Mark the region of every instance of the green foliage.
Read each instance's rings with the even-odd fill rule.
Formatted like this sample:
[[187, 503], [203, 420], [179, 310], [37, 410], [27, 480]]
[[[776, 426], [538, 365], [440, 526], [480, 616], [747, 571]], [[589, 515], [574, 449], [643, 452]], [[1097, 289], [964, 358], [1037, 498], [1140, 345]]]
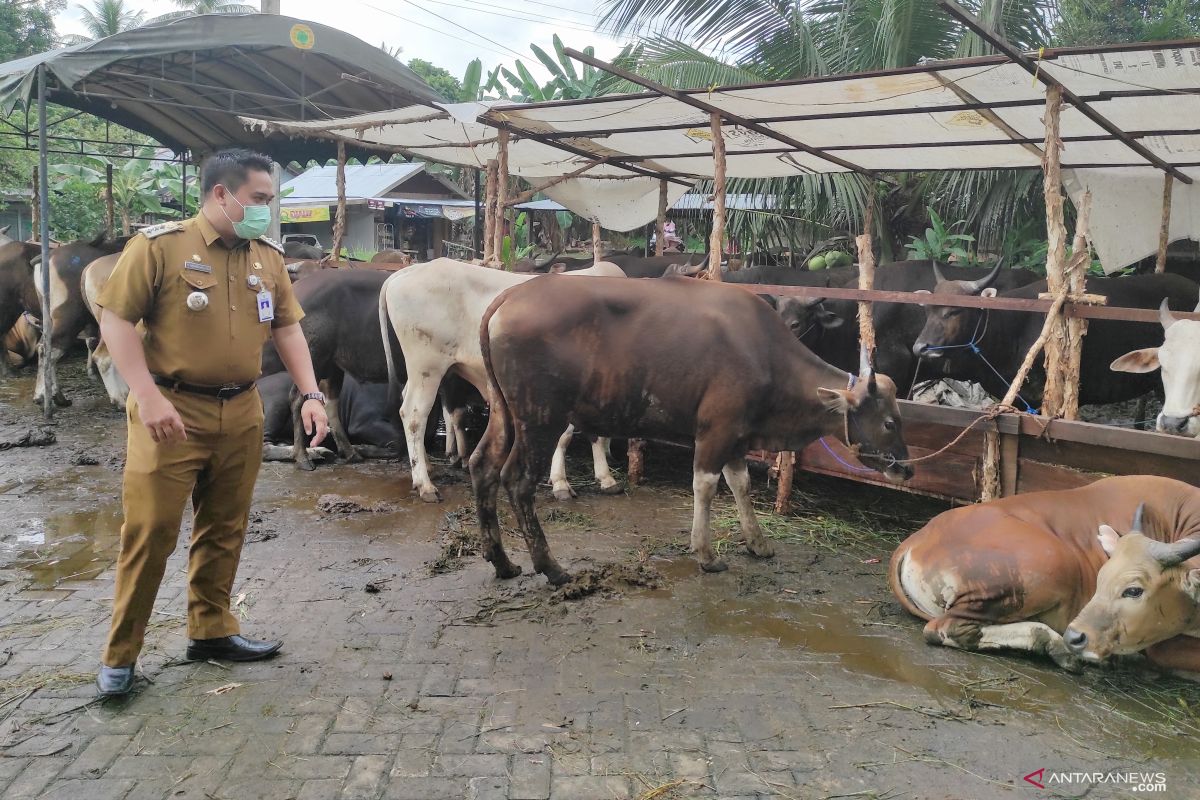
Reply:
[[63, 182], [50, 192], [49, 199], [50, 210], [49, 223], [51, 236], [60, 241], [72, 241], [80, 239], [89, 239], [105, 228], [105, 205], [102, 197], [96, 187], [82, 180], [72, 179]]
[[207, 14], [243, 14], [256, 13], [260, 10], [257, 4], [252, 5], [248, 4], [224, 2], [220, 0], [172, 0], [180, 10], [161, 15], [149, 20], [147, 24], [155, 24], [191, 16]]
[[88, 36], [77, 36], [69, 37], [70, 43], [75, 43], [99, 39], [141, 26], [145, 18], [145, 12], [133, 8], [124, 0], [93, 0], [92, 6], [80, 6], [81, 22], [88, 32]]
[[422, 59], [413, 58], [408, 63], [409, 68], [437, 91], [448, 101], [455, 102], [473, 98], [463, 98], [463, 84], [448, 71]]
[[506, 268], [511, 270], [517, 260], [529, 257], [535, 248], [531, 241], [531, 222], [526, 212], [521, 212], [513, 223], [511, 235], [504, 236], [502, 242], [501, 259]]
[[963, 262], [969, 261], [971, 256], [961, 243], [974, 243], [974, 235], [955, 233], [954, 229], [964, 224], [961, 220], [947, 227], [934, 209], [930, 208], [928, 211], [932, 228], [926, 228], [923, 237], [912, 237], [908, 244], [910, 259], [926, 259], [940, 261], [947, 261], [951, 255]]
[[0, 63], [49, 50], [56, 46], [56, 35], [53, 14], [66, 6], [65, 0], [0, 0]]
[[153, 168], [153, 149], [148, 147], [140, 151], [137, 158], [129, 159], [120, 165], [114, 164], [111, 159], [100, 157], [84, 157], [80, 163], [50, 165], [50, 177], [56, 188], [61, 185], [74, 182], [80, 182], [95, 188], [103, 204], [103, 193], [106, 189], [106, 166], [113, 164], [112, 186], [114, 211], [120, 222], [122, 233], [129, 234], [132, 230], [132, 224], [147, 214], [174, 216], [176, 212], [162, 206], [158, 196], [159, 180]]
[[1136, 41], [1156, 41], [1190, 38], [1200, 36], [1200, 5], [1194, 0], [1096, 0], [1059, 0], [1060, 18], [1054, 29], [1056, 43], [1063, 45], [1095, 45]]

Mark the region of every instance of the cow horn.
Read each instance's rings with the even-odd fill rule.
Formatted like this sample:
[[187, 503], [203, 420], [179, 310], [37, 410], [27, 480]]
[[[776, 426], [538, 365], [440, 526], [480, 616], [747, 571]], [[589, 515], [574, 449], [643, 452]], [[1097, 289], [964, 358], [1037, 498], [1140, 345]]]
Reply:
[[1159, 316], [1164, 332], [1170, 328], [1177, 320], [1170, 312], [1167, 298], [1164, 298], [1159, 307]]
[[799, 299], [801, 306], [806, 309], [811, 309], [821, 304], [824, 300], [824, 298], [816, 297], [810, 297], [808, 298]]
[[1200, 538], [1186, 538], [1173, 543], [1168, 543], [1153, 541], [1149, 543], [1148, 553], [1163, 567], [1167, 568], [1175, 566], [1200, 554]]
[[876, 374], [874, 370], [871, 370], [869, 374], [868, 385], [868, 394], [872, 396], [877, 395], [877, 385]]
[[1195, 313], [1200, 313], [1200, 302], [1199, 300], [1195, 309]]
[[936, 259], [932, 261], [932, 266], [935, 278], [935, 283], [939, 284], [947, 281], [942, 272]]
[[873, 377], [873, 371], [871, 365], [870, 354], [865, 346], [860, 345], [860, 361], [859, 376], [865, 378], [869, 376]]
[[963, 288], [972, 294], [978, 294], [991, 285], [997, 278], [1003, 265], [1003, 261], [999, 261], [995, 266], [990, 273], [982, 278], [971, 281], [961, 281], [960, 284]]
[[1143, 533], [1143, 523], [1145, 508], [1145, 502], [1138, 504], [1131, 526], [1131, 532], [1136, 533]]

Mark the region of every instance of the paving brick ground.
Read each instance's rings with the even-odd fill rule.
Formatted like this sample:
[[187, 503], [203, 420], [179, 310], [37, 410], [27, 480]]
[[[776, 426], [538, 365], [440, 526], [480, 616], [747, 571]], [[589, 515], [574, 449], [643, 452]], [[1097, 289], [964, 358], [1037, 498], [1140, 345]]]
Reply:
[[[823, 537], [780, 543], [777, 559], [762, 563], [732, 552], [728, 574], [702, 576], [680, 549], [690, 517], [685, 479], [652, 470], [650, 488], [616, 499], [588, 494], [566, 507], [542, 506], [556, 555], [575, 570], [604, 561], [646, 565], [662, 575], [662, 585], [563, 601], [535, 576], [499, 584], [476, 555], [435, 576], [427, 566], [438, 554], [447, 513], [468, 507], [461, 473], [445, 473], [446, 503], [430, 507], [410, 498], [403, 468], [394, 464], [328, 467], [303, 475], [288, 465], [265, 465], [236, 593], [246, 634], [286, 639], [283, 655], [269, 663], [229, 665], [184, 662], [184, 539], [172, 558], [143, 656], [137, 694], [125, 701], [94, 702], [91, 682], [107, 623], [119, 503], [121, 419], [87, 399], [60, 415], [55, 447], [0, 453], [0, 795], [6, 799], [120, 800], [292, 798], [578, 800], [624, 798], [980, 798], [1025, 796], [1021, 776], [1038, 769], [1162, 769], [1175, 797], [1193, 797], [1200, 782], [1195, 688], [1142, 676], [1065, 675], [1039, 662], [931, 649], [886, 592], [883, 570], [892, 540], [849, 542], [833, 551]], [[329, 492], [396, 503], [392, 513], [329, 516], [315, 510], [316, 498]], [[17, 396], [28, 380], [0, 389], [0, 432], [28, 428], [37, 418]], [[853, 493], [860, 506], [887, 511], [896, 496], [810, 480], [809, 491]], [[1107, 798], [1128, 794], [1101, 784], [1048, 791], [1037, 796]], [[510, 552], [529, 568], [519, 541], [509, 539]]]

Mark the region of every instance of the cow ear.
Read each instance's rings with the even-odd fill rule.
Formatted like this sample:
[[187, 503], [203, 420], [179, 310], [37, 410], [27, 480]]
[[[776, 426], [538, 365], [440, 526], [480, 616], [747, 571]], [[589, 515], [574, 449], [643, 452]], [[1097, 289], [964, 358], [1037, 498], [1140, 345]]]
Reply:
[[778, 310], [778, 299], [775, 295], [767, 294], [758, 294], [759, 299], [760, 298], [770, 305], [774, 309]]
[[818, 387], [817, 393], [827, 410], [834, 413], [846, 413], [856, 407], [857, 404], [851, 392], [845, 390], [824, 388]]
[[997, 291], [995, 287], [990, 287], [985, 289], [980, 293], [979, 297], [991, 298], [995, 298], [997, 295]]
[[1182, 589], [1195, 603], [1200, 603], [1200, 569], [1190, 569], [1184, 575], [1182, 581]]
[[1160, 369], [1160, 363], [1158, 355], [1158, 348], [1146, 348], [1132, 351], [1114, 360], [1109, 366], [1112, 371], [1132, 373], [1147, 373]]
[[1098, 533], [1098, 538], [1101, 545], [1107, 555], [1111, 557], [1119, 541], [1120, 536], [1115, 529], [1108, 525], [1100, 525]]
[[819, 323], [823, 328], [832, 329], [839, 327], [844, 323], [843, 319], [835, 313], [822, 308], [817, 311], [817, 318]]

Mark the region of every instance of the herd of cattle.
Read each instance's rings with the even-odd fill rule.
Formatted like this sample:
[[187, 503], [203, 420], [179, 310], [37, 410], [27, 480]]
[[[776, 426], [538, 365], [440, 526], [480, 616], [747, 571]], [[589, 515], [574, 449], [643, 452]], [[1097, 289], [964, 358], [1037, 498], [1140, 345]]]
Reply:
[[[571, 577], [553, 558], [535, 511], [536, 486], [549, 473], [556, 498], [570, 498], [564, 451], [576, 432], [591, 436], [595, 477], [602, 492], [621, 492], [607, 465], [607, 437], [636, 437], [688, 446], [694, 451], [691, 548], [705, 572], [727, 569], [712, 548], [709, 512], [722, 474], [732, 491], [748, 550], [760, 558], [774, 555], [753, 511], [745, 456], [750, 450], [796, 451], [823, 437], [838, 438], [867, 466], [900, 483], [912, 476], [896, 398], [908, 395], [919, 375], [973, 380], [1001, 395], [1043, 322], [1039, 314], [938, 305], [937, 298], [963, 294], [1035, 298], [1047, 288], [1035, 274], [1019, 269], [969, 269], [916, 260], [880, 266], [876, 288], [930, 294], [928, 305], [874, 303], [879, 344], [873, 371], [858, 347], [854, 302], [767, 295], [689, 277], [699, 270], [675, 257], [612, 256], [603, 262], [557, 260], [510, 273], [446, 259], [409, 266], [402, 258], [367, 269], [328, 269], [309, 253], [288, 258], [317, 375], [328, 396], [333, 445], [344, 460], [398, 454], [403, 435], [415, 490], [424, 501], [439, 501], [424, 447], [440, 406], [448, 458], [469, 464], [484, 553], [500, 579], [521, 574], [503, 548], [497, 512], [498, 489], [504, 485], [536, 570], [558, 585]], [[904, 608], [925, 619], [928, 642], [967, 649], [1015, 648], [1044, 653], [1066, 668], [1140, 650], [1169, 669], [1200, 670], [1200, 489], [1166, 479], [1124, 476], [1072, 491], [1023, 495], [941, 514], [899, 547], [888, 575]], [[1088, 279], [1087, 289], [1115, 306], [1160, 309], [1161, 325], [1093, 321], [1083, 347], [1081, 403], [1106, 403], [1166, 392], [1158, 429], [1200, 437], [1200, 322], [1174, 319], [1170, 310], [1199, 310], [1200, 286], [1177, 274]], [[123, 241], [100, 239], [56, 246], [49, 260], [54, 361], [82, 335], [89, 338], [89, 369], [100, 376], [114, 405], [123, 406], [127, 390], [95, 334], [95, 299], [114, 267]], [[38, 335], [40, 263], [36, 246], [10, 241], [0, 244], [0, 317], [11, 364], [29, 360]], [[298, 414], [299, 401], [276, 353], [268, 345], [259, 386], [266, 412], [265, 458], [288, 459], [309, 470], [329, 451], [308, 448]], [[854, 267], [811, 272], [771, 266], [726, 272], [724, 284], [854, 286]], [[472, 450], [464, 423], [470, 408], [489, 410], [483, 437]], [[1043, 378], [1035, 373], [1021, 394], [1037, 405]], [[55, 402], [70, 402], [52, 385]]]

